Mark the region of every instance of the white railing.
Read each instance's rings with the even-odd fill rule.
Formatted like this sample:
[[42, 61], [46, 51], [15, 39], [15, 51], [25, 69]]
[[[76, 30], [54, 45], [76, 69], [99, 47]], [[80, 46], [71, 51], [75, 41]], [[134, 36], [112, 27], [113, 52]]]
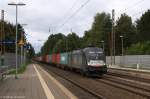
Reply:
[[[121, 67], [126, 67], [138, 69], [150, 69], [150, 55], [127, 55], [123, 56], [116, 56], [115, 59], [115, 65], [117, 65]], [[111, 64], [111, 57], [109, 56], [106, 57], [106, 62], [107, 64]]]

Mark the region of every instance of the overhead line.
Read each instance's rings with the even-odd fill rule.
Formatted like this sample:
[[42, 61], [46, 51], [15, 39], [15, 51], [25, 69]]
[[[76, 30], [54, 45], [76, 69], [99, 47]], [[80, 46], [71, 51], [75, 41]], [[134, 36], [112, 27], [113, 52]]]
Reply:
[[75, 1], [69, 9], [64, 15], [64, 16], [68, 15], [68, 14], [75, 6], [77, 4], [78, 0], [75, 0]]
[[132, 5], [131, 5], [125, 9], [121, 11], [118, 12], [120, 13], [124, 12], [136, 6], [142, 2], [146, 0], [139, 0], [139, 1], [135, 3]]
[[[66, 16], [70, 13], [68, 12], [72, 12], [71, 11], [75, 6], [77, 4], [78, 0], [75, 0], [75, 1], [69, 9], [64, 15], [63, 18], [64, 20], [61, 22], [64, 23], [64, 22], [67, 18], [64, 17]], [[59, 25], [58, 24], [58, 26], [59, 26]]]
[[139, 1], [132, 5], [126, 9], [124, 10], [127, 10], [133, 7], [135, 7], [135, 5], [137, 5], [144, 1], [145, 0], [139, 0]]
[[144, 11], [147, 12], [144, 10], [141, 11], [131, 15], [133, 16], [131, 17], [134, 17], [140, 14], [142, 14]]
[[90, 0], [88, 0], [83, 4], [70, 16], [59, 28], [59, 30], [68, 22], [69, 22], [71, 18], [72, 18], [84, 7], [88, 4]]

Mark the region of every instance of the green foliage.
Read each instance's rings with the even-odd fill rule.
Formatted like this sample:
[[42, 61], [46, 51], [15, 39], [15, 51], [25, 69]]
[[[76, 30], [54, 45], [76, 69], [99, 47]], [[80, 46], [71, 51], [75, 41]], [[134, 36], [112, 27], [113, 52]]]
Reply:
[[68, 34], [67, 39], [67, 50], [70, 51], [80, 48], [81, 44], [80, 46], [81, 42], [80, 44], [80, 38], [74, 33], [70, 33], [72, 34]]
[[138, 43], [134, 44], [126, 50], [126, 54], [133, 55], [145, 55], [143, 54], [147, 55], [150, 54], [150, 41], [149, 41], [142, 43]]
[[[5, 40], [15, 40], [15, 26], [9, 23], [6, 22], [4, 22], [4, 33], [2, 34], [4, 36], [5, 35], [5, 38], [4, 37], [2, 38], [4, 40], [5, 39]], [[14, 52], [15, 51], [15, 46], [14, 45], [10, 45], [8, 46], [8, 45], [5, 45], [5, 47], [6, 49], [5, 49], [7, 52]], [[2, 22], [0, 21], [0, 24], [2, 24]], [[0, 32], [2, 28], [0, 27]], [[1, 38], [1, 35], [0, 35]], [[4, 34], [4, 33], [6, 33]], [[1, 33], [0, 34], [1, 34]]]
[[136, 40], [136, 33], [135, 29], [136, 30], [134, 25], [133, 25], [131, 17], [127, 16], [129, 15], [123, 14], [121, 16], [117, 21], [117, 23], [115, 29], [115, 41], [116, 49], [116, 53], [118, 56], [121, 52], [121, 40], [120, 36], [122, 35], [124, 40], [124, 48], [126, 48], [130, 46], [132, 46], [130, 45], [136, 42], [135, 38]]
[[[26, 69], [28, 64], [23, 64], [23, 65], [19, 67], [18, 72], [18, 74], [20, 74], [24, 73]], [[17, 70], [13, 69], [11, 70], [10, 70], [8, 74], [11, 75], [16, 73], [16, 71]]]
[[59, 39], [56, 43], [53, 49], [54, 54], [55, 53], [62, 52], [64, 51], [65, 43], [64, 45], [65, 41], [64, 43], [62, 39]]
[[35, 55], [35, 51], [31, 44], [29, 43], [27, 43], [27, 45], [29, 48], [27, 51], [27, 57], [30, 59], [34, 57]]
[[67, 35], [67, 37], [60, 33], [59, 34], [55, 34], [54, 36], [54, 34], [50, 35], [48, 39], [44, 44], [44, 45], [41, 49], [41, 54], [44, 55], [53, 53], [64, 52], [79, 48], [80, 48], [80, 38], [74, 33], [70, 33], [72, 34]]
[[150, 40], [150, 10], [146, 11], [148, 12], [145, 12], [139, 20], [137, 20], [137, 28], [138, 38], [140, 42], [144, 42], [145, 41]]
[[[5, 38], [3, 37], [3, 41], [4, 40], [12, 41], [13, 39], [15, 42], [16, 36], [16, 26], [10, 23], [5, 21], [4, 24], [4, 32], [3, 36], [4, 36], [5, 34]], [[18, 26], [18, 43], [21, 38], [21, 33], [23, 33], [24, 37], [24, 41], [26, 41], [26, 38], [24, 33], [25, 33], [23, 28], [19, 23]], [[15, 46], [14, 45], [16, 44], [8, 44], [10, 45], [6, 44], [5, 45], [5, 51], [8, 52], [15, 52]], [[2, 29], [0, 26], [0, 31], [1, 33], [1, 29]], [[0, 20], [0, 25], [2, 23]]]
[[[53, 51], [58, 52], [52, 48], [57, 47], [56, 46], [56, 42], [57, 44], [58, 40], [61, 40], [65, 38], [65, 36], [63, 34], [59, 33], [57, 34], [53, 35], [55, 34], [53, 34], [48, 37], [48, 39], [44, 44], [41, 49], [41, 54], [44, 55], [53, 53]], [[57, 45], [58, 47], [58, 44]], [[57, 48], [55, 48], [55, 49], [56, 49]]]
[[127, 54], [131, 54], [135, 55], [140, 54], [138, 55], [146, 54], [150, 54], [150, 40], [149, 42], [150, 38], [150, 10], [148, 10], [148, 11], [144, 13], [141, 17], [141, 18], [136, 21], [137, 24], [136, 29], [137, 27], [137, 32], [135, 37], [136, 39], [137, 44], [136, 42], [136, 44], [132, 43], [131, 44], [133, 45], [126, 50]]
[[99, 14], [101, 13], [97, 13], [95, 17], [94, 16], [94, 21], [92, 25], [92, 27], [89, 31], [85, 31], [85, 34], [83, 38], [83, 42], [82, 47], [86, 47], [90, 45], [96, 46], [98, 47], [102, 47], [102, 45], [101, 41], [103, 40], [105, 43], [105, 48], [106, 54], [109, 54], [110, 43], [110, 39], [111, 27], [112, 27], [110, 15], [103, 12], [104, 13]]
[[[60, 52], [71, 51], [80, 48], [84, 48], [90, 45], [98, 47], [102, 47], [102, 42], [100, 41], [104, 41], [105, 50], [105, 54], [110, 56], [111, 42], [112, 22], [110, 15], [104, 12], [102, 13], [97, 13], [94, 18], [94, 22], [93, 22], [90, 30], [85, 31], [84, 36], [80, 38], [76, 33], [71, 33], [66, 36], [65, 36], [62, 34], [61, 33], [53, 35], [50, 35], [47, 41], [46, 41], [41, 49], [41, 53], [42, 55], [49, 54], [54, 52], [56, 53]], [[118, 18], [114, 27], [115, 33], [115, 39], [116, 55], [120, 55], [121, 53], [121, 39], [120, 37], [122, 34], [124, 43], [124, 48], [127, 54], [149, 54], [150, 52], [149, 46], [150, 34], [150, 10], [148, 10], [148, 11], [144, 13], [140, 19], [135, 22], [137, 23], [136, 25], [132, 22], [132, 18], [126, 14], [120, 14], [122, 15]], [[139, 42], [144, 42], [142, 43]]]

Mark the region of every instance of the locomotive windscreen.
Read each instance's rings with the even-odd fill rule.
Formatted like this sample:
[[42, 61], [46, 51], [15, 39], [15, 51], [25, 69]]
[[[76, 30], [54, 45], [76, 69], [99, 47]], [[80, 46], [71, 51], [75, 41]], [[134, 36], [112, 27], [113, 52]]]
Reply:
[[104, 54], [101, 48], [88, 48], [85, 52], [87, 60], [104, 60]]
[[100, 65], [105, 64], [105, 56], [101, 48], [89, 48], [85, 49], [85, 52], [88, 65]]
[[97, 51], [93, 52], [95, 51], [90, 51], [87, 56], [90, 60], [99, 60], [103, 59], [103, 53], [101, 52], [95, 52]]

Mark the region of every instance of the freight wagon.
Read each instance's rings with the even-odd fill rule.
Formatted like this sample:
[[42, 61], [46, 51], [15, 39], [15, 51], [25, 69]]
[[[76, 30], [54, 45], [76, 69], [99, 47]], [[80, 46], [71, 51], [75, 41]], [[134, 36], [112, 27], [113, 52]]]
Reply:
[[[70, 52], [60, 53], [48, 55], [42, 56], [42, 58], [35, 58], [39, 61], [47, 63], [55, 64], [55, 66], [60, 67], [64, 69], [67, 69], [79, 71], [79, 72], [88, 76], [92, 75], [93, 76], [97, 76], [107, 73], [106, 58], [102, 49], [97, 47], [88, 47], [83, 49], [77, 50], [75, 50]], [[42, 59], [43, 60], [38, 60], [38, 59]]]

